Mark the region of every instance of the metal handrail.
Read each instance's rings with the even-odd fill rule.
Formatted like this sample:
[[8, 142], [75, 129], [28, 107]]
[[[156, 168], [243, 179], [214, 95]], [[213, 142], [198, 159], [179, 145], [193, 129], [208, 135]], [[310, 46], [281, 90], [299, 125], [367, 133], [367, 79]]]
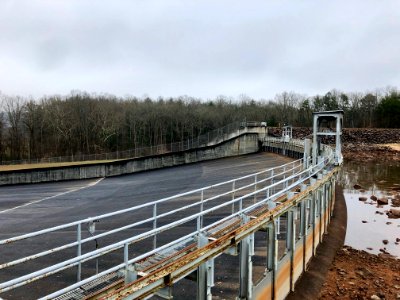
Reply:
[[[273, 188], [274, 187], [298, 177], [300, 178], [302, 182], [321, 170], [322, 166], [327, 162], [324, 159], [319, 165], [311, 167], [298, 173], [291, 175], [284, 179], [258, 190], [203, 211], [181, 219], [130, 238], [101, 248], [62, 262], [35, 272], [20, 277], [0, 284], [0, 291], [4, 292], [20, 286], [32, 281], [40, 279], [74, 266], [89, 260], [96, 258], [105, 254], [121, 248], [127, 243], [130, 244], [151, 237], [164, 231], [186, 223], [216, 210], [240, 201], [244, 199]], [[241, 214], [262, 204], [271, 199], [278, 197], [300, 183], [300, 181], [294, 182], [296, 183], [288, 184], [286, 188], [281, 190], [259, 202], [230, 215], [229, 216], [218, 221], [218, 224], [220, 222]], [[205, 230], [215, 225], [216, 224], [211, 224], [201, 229]], [[198, 231], [192, 232], [192, 236], [198, 233]], [[308, 174], [306, 177], [302, 178], [303, 174]]]
[[[201, 211], [197, 213], [160, 227], [156, 227], [149, 231], [135, 236], [84, 254], [79, 254], [74, 258], [70, 259], [40, 270], [0, 284], [0, 292], [4, 292], [25, 284], [42, 278], [80, 264], [84, 262], [98, 257], [121, 248], [125, 245], [134, 243], [141, 240], [153, 237], [162, 232], [198, 218], [202, 217], [211, 212], [229, 205], [234, 205], [239, 202], [240, 206], [240, 210], [218, 221], [218, 223], [243, 213], [250, 209], [258, 206], [285, 193], [295, 186], [319, 172], [324, 167], [332, 161], [333, 157], [333, 151], [329, 152], [327, 146], [325, 158], [317, 165], [302, 170], [303, 163], [302, 159], [291, 162], [283, 165], [215, 184], [176, 195], [164, 198], [140, 205], [94, 217], [89, 218], [18, 236], [13, 238], [1, 240], [0, 245], [12, 243], [25, 239], [38, 236], [77, 225], [79, 229], [82, 224], [88, 223], [148, 207], [156, 208], [157, 204], [164, 203], [170, 200], [198, 193], [202, 195], [200, 201], [158, 215], [156, 214], [152, 217], [80, 240], [0, 265], [0, 269], [2, 269], [22, 263], [43, 256], [88, 242], [92, 240], [159, 219], [177, 212], [185, 210], [189, 208], [201, 205]], [[255, 191], [223, 203], [203, 211], [202, 206], [203, 204], [247, 188], [255, 186]], [[232, 189], [227, 192], [218, 194], [209, 198], [203, 199], [203, 194], [206, 190], [231, 183], [233, 184]], [[244, 209], [241, 204], [244, 199], [261, 193], [268, 190], [268, 197]], [[99, 277], [102, 274], [107, 274], [114, 271], [104, 272], [98, 274], [70, 286], [50, 295], [54, 297], [56, 293], [61, 296], [61, 291], [66, 292], [89, 281]], [[240, 187], [235, 187], [235, 183], [253, 177], [255, 178], [254, 182]], [[214, 223], [200, 229], [184, 237], [192, 237], [201, 230], [206, 230], [217, 223]], [[285, 188], [281, 189], [277, 192], [271, 195], [269, 191], [282, 184], [285, 184]], [[272, 172], [270, 176], [266, 178], [258, 180], [257, 176], [268, 172]], [[164, 249], [166, 245], [156, 248], [146, 253], [147, 256], [157, 250]], [[271, 184], [262, 188], [257, 187], [260, 183], [267, 182], [270, 180]], [[271, 180], [283, 175], [285, 178], [274, 183]], [[281, 169], [281, 172], [274, 174], [274, 171]], [[108, 270], [115, 270], [117, 266]], [[297, 142], [292, 144], [297, 146]]]
[[166, 143], [152, 146], [142, 147], [119, 151], [105, 153], [85, 154], [79, 154], [67, 156], [63, 156], [43, 158], [37, 158], [16, 160], [4, 161], [0, 161], [0, 165], [13, 165], [24, 164], [47, 163], [74, 162], [85, 161], [108, 160], [115, 160], [147, 156], [156, 155], [192, 149], [206, 146], [211, 143], [214, 144], [223, 139], [225, 135], [229, 134], [235, 131], [245, 131], [248, 123], [254, 126], [254, 124], [260, 124], [260, 122], [235, 122], [213, 130], [201, 135], [177, 142]]
[[222, 182], [198, 189], [154, 201], [126, 209], [113, 212], [57, 226], [7, 239], [1, 240], [0, 245], [8, 244], [29, 238], [35, 237], [63, 229], [88, 223], [110, 217], [152, 206], [185, 196], [202, 192], [220, 186], [232, 183], [236, 183], [242, 180], [254, 177], [269, 172], [273, 173], [275, 171], [279, 169], [284, 169], [285, 171], [276, 173], [272, 176], [263, 179], [257, 180], [247, 185], [233, 189], [225, 193], [220, 194], [168, 212], [121, 227], [89, 237], [78, 242], [77, 241], [51, 249], [32, 255], [9, 262], [4, 263], [0, 265], [0, 269], [4, 269], [37, 258], [76, 246], [114, 233], [150, 222], [155, 220], [189, 208], [200, 205], [219, 198], [239, 191], [261, 183], [287, 173], [293, 173], [302, 166], [302, 160], [297, 160], [277, 167], [269, 168], [265, 170], [226, 181]]
[[61, 225], [49, 228], [18, 236], [11, 238], [0, 240], [0, 245], [7, 244], [32, 237], [38, 236], [47, 233], [52, 232], [74, 226], [80, 224], [84, 224], [103, 219], [125, 213], [130, 212], [142, 208], [165, 202], [166, 201], [193, 194], [213, 188], [227, 184], [235, 182], [249, 178], [284, 167], [297, 164], [301, 165], [300, 163], [303, 159], [299, 159], [276, 167], [269, 168], [265, 170], [254, 173], [237, 178], [222, 182], [186, 192], [164, 198], [128, 208], [104, 214], [97, 216], [91, 217]]
[[[294, 178], [300, 176], [301, 180], [288, 185], [286, 189], [281, 190], [250, 206], [219, 220], [217, 223], [223, 222], [252, 210], [272, 199], [276, 199], [301, 183], [307, 180], [319, 172], [326, 164], [329, 160], [325, 160], [316, 165], [307, 169], [298, 174], [293, 175], [284, 180], [277, 182], [272, 185], [237, 198], [202, 212], [190, 216], [175, 222], [175, 225], [180, 225], [193, 220], [217, 209], [242, 201], [246, 198], [254, 196], [258, 193], [263, 192], [269, 189], [273, 186], [281, 184]], [[82, 281], [69, 286], [63, 289], [40, 298], [40, 300], [49, 299], [59, 296], [100, 277], [119, 270], [126, 267], [126, 263], [122, 263], [98, 274], [92, 276]], [[174, 244], [187, 239], [196, 237], [200, 232], [204, 232], [216, 225], [214, 223], [200, 229], [184, 236], [179, 239], [168, 244], [169, 247]], [[143, 254], [128, 261], [128, 264], [133, 264], [167, 247], [162, 246], [151, 251]], [[132, 244], [137, 237], [133, 237], [119, 242], [121, 248], [126, 244]], [[75, 261], [75, 266], [78, 262], [76, 257], [75, 259], [71, 259], [71, 261]], [[308, 175], [304, 177], [301, 177], [304, 174]], [[280, 211], [275, 213], [279, 215]], [[97, 256], [89, 258], [92, 259]], [[89, 260], [88, 258], [83, 261]], [[162, 226], [167, 227], [168, 225]], [[150, 233], [150, 231], [145, 233]]]

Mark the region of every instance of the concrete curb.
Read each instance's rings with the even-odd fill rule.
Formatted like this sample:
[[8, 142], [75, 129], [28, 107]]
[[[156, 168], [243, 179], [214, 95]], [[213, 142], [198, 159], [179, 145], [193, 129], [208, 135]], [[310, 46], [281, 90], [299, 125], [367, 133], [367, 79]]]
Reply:
[[259, 139], [257, 133], [245, 133], [215, 145], [209, 146], [177, 152], [114, 161], [89, 164], [81, 164], [68, 166], [50, 167], [4, 171], [0, 171], [0, 186], [19, 184], [28, 184], [33, 183], [85, 179], [108, 177], [116, 176], [169, 167], [233, 156], [238, 156], [246, 154], [255, 153], [260, 150]]

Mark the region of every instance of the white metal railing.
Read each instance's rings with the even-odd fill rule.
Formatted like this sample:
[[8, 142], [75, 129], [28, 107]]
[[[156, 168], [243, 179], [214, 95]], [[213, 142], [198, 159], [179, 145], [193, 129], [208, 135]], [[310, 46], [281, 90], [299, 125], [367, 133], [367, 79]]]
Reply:
[[213, 130], [201, 135], [196, 136], [177, 142], [173, 142], [144, 147], [137, 147], [132, 149], [103, 153], [91, 153], [93, 154], [78, 153], [74, 155], [66, 156], [36, 158], [32, 158], [19, 160], [10, 160], [0, 161], [0, 165], [36, 164], [41, 163], [49, 163], [72, 162], [86, 161], [115, 160], [140, 157], [149, 156], [188, 150], [206, 146], [210, 144], [215, 144], [224, 140], [225, 137], [234, 132], [241, 133], [246, 132], [248, 126], [260, 126], [261, 122], [234, 122], [223, 127]]
[[[159, 219], [193, 207], [199, 206], [222, 197], [234, 194], [257, 185], [259, 186], [267, 181], [271, 182], [280, 176], [287, 176], [294, 173], [298, 173], [302, 169], [301, 159], [278, 167], [272, 168], [259, 172], [194, 190], [176, 195], [129, 208], [69, 223], [6, 239], [0, 241], [0, 245], [9, 245], [18, 241], [41, 236], [49, 233], [74, 227], [76, 227], [76, 234], [78, 237], [77, 241], [73, 242], [18, 259], [0, 264], [0, 270], [13, 266], [66, 249], [77, 246], [80, 247], [85, 243], [128, 229], [131, 229], [138, 226], [155, 221], [157, 222]], [[153, 217], [148, 218], [120, 227], [88, 237], [84, 239], [80, 239], [83, 225], [89, 224], [89, 226], [94, 223], [112, 217], [117, 217], [124, 214], [141, 210], [145, 208], [151, 208], [154, 212]], [[197, 202], [161, 214], [157, 214], [157, 206], [168, 201], [181, 199], [191, 195], [196, 195], [200, 196]], [[201, 197], [205, 191], [211, 190], [225, 185], [231, 185], [232, 188], [226, 192], [211, 196], [206, 199]], [[12, 287], [17, 287], [3, 282], [0, 286], [1, 292], [9, 290]], [[261, 178], [261, 175], [267, 175], [268, 173], [271, 175], [265, 178]], [[241, 181], [245, 184], [240, 185]], [[29, 277], [30, 281], [34, 278]], [[246, 180], [251, 182], [247, 184]]]
[[264, 142], [280, 144], [285, 144], [292, 147], [304, 148], [304, 140], [292, 138], [291, 140], [290, 138], [290, 142], [286, 142], [284, 138], [285, 137], [276, 137], [266, 136], [264, 140]]
[[[50, 266], [5, 282], [0, 283], [0, 293], [8, 291], [67, 269], [78, 266], [77, 275], [78, 282], [45, 297], [42, 299], [50, 299], [72, 290], [103, 275], [111, 273], [174, 244], [196, 236], [201, 231], [206, 231], [217, 223], [214, 223], [203, 227], [203, 220], [207, 215], [218, 210], [224, 209], [226, 217], [218, 221], [218, 223], [243, 213], [278, 197], [286, 193], [320, 171], [333, 161], [333, 156], [327, 147], [325, 156], [315, 165], [303, 170], [304, 163], [302, 159], [291, 162], [280, 166], [194, 190], [129, 208], [69, 223], [6, 239], [0, 241], [0, 254], [2, 246], [13, 244], [26, 239], [39, 238], [53, 232], [70, 228], [76, 228], [76, 241], [49, 249], [24, 257], [0, 264], [0, 270], [10, 268], [47, 255], [77, 246], [76, 257], [59, 262]], [[151, 217], [139, 219], [135, 222], [87, 237], [82, 239], [82, 225], [92, 226], [93, 231], [96, 222], [128, 213], [136, 213], [140, 215], [142, 210], [148, 208], [153, 212]], [[82, 280], [81, 275], [83, 263], [97, 258], [122, 248], [124, 249], [125, 262]], [[121, 240], [87, 253], [82, 253], [82, 245], [88, 242], [139, 226], [147, 223], [153, 228], [143, 233], [135, 235], [127, 239]], [[193, 232], [165, 245], [157, 246], [157, 237], [160, 233], [193, 221], [197, 221], [197, 228]], [[127, 259], [127, 252], [130, 245], [148, 238], [153, 238], [153, 246], [151, 250], [133, 259]], [[195, 201], [176, 209], [159, 212], [159, 207], [172, 201], [187, 199], [188, 195], [198, 197]], [[194, 208], [196, 212], [158, 227], [160, 219]], [[226, 192], [218, 191], [223, 187], [230, 187]], [[215, 205], [205, 209], [205, 204], [215, 203]], [[224, 200], [221, 204], [216, 200]], [[262, 198], [255, 201], [255, 197]], [[211, 194], [206, 197], [206, 192]], [[225, 197], [231, 197], [227, 201]]]

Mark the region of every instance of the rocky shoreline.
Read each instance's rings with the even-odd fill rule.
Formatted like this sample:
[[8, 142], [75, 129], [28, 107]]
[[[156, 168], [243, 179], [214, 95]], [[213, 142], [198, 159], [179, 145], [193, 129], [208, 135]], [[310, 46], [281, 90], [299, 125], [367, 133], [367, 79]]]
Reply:
[[345, 160], [360, 161], [389, 161], [400, 162], [400, 151], [399, 151], [388, 145], [382, 144], [377, 144], [359, 143], [344, 143], [342, 149], [342, 153]]
[[[327, 275], [326, 280], [319, 295], [319, 299], [400, 299], [400, 259], [390, 256], [384, 247], [380, 251], [381, 253], [377, 255], [361, 250], [357, 250], [345, 245], [336, 255], [332, 265]], [[379, 163], [384, 162], [396, 163], [400, 162], [400, 129], [344, 129], [343, 134], [343, 144], [342, 151], [345, 161], [366, 162], [371, 161]], [[398, 207], [400, 199], [398, 194], [393, 195], [392, 204], [393, 207]], [[389, 212], [395, 209], [398, 213], [398, 208], [392, 208]], [[400, 238], [396, 238], [396, 245], [400, 240]]]
[[[372, 128], [344, 128], [342, 132], [342, 152], [345, 160], [362, 161], [393, 161], [400, 162], [400, 129]], [[307, 137], [312, 138], [312, 128], [294, 127], [293, 130], [293, 137], [296, 138], [303, 139]], [[281, 128], [269, 128], [268, 131], [270, 135], [279, 137], [283, 134]], [[330, 137], [324, 139], [323, 143], [334, 144], [334, 139]]]
[[400, 299], [400, 260], [394, 258], [389, 255], [385, 254], [374, 255], [362, 250], [358, 250], [345, 246], [338, 251], [331, 267], [328, 272], [325, 282], [319, 296], [319, 299], [373, 299], [377, 300], [382, 299]]

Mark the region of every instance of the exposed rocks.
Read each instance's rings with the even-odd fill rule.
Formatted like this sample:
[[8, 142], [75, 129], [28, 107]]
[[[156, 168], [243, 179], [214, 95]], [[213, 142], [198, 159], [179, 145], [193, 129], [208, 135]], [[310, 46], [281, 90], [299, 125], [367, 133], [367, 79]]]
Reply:
[[391, 200], [392, 206], [395, 207], [400, 207], [400, 200], [399, 198], [395, 198]]
[[[400, 129], [361, 128], [344, 128], [342, 131], [342, 139], [344, 143], [355, 143], [353, 142], [364, 143], [378, 144], [385, 143], [398, 143], [400, 140]], [[300, 127], [293, 127], [293, 137], [303, 139], [307, 137], [310, 138], [312, 137], [312, 128]], [[282, 137], [282, 128], [272, 127], [268, 127], [268, 133], [273, 136]], [[327, 140], [333, 142], [333, 138], [327, 138]]]
[[362, 189], [361, 185], [357, 184], [356, 184], [352, 187], [355, 187], [353, 188], [357, 190], [358, 189]]
[[345, 160], [366, 161], [400, 161], [400, 151], [395, 150], [389, 147], [390, 146], [372, 144], [364, 143], [346, 143], [343, 145], [342, 152]]
[[339, 250], [334, 260], [333, 265], [329, 271], [325, 282], [320, 293], [319, 299], [395, 299], [400, 292], [396, 287], [400, 287], [400, 261], [389, 256], [386, 250], [382, 249], [382, 254], [375, 255], [345, 246], [343, 249]]
[[383, 253], [384, 254], [385, 254], [389, 255], [390, 253], [385, 249], [387, 248], [380, 248], [379, 251]]
[[376, 201], [377, 201], [378, 198], [374, 195], [371, 195], [370, 198], [371, 200]]
[[388, 203], [388, 198], [384, 197], [380, 197], [382, 198], [378, 198], [377, 201], [378, 205], [387, 205]]
[[381, 242], [384, 242], [382, 243], [386, 245], [390, 242], [386, 239]]
[[360, 198], [359, 196], [359, 201], [367, 201], [367, 197], [361, 196]]
[[[382, 144], [399, 143], [400, 139], [400, 129], [387, 129], [365, 128], [352, 128], [348, 129], [344, 128], [342, 132], [342, 152], [345, 160], [369, 161], [373, 160], [388, 161], [400, 161], [400, 152], [388, 146], [382, 146]], [[293, 130], [293, 137], [301, 139], [308, 138], [312, 139], [312, 128], [296, 127]], [[277, 137], [282, 137], [282, 128], [270, 127], [268, 130], [269, 135]], [[323, 143], [330, 144], [334, 144], [334, 137], [323, 137]]]
[[400, 218], [400, 209], [396, 208], [391, 208], [387, 213], [388, 217], [391, 218], [395, 219]]

